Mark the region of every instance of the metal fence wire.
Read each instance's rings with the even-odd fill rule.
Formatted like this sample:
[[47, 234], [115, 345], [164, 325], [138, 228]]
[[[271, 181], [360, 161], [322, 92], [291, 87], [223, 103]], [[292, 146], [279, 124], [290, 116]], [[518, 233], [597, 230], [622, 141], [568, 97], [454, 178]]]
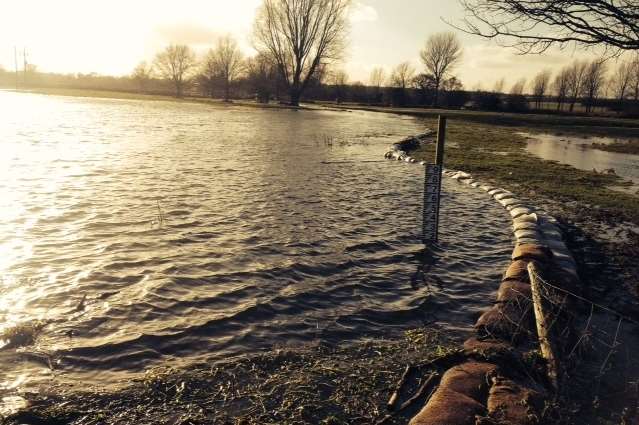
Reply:
[[[564, 386], [569, 385], [572, 378], [582, 378], [596, 394], [607, 391], [614, 387], [621, 392], [628, 391], [637, 392], [639, 376], [639, 356], [635, 355], [639, 342], [638, 328], [639, 322], [610, 307], [595, 302], [564, 288], [530, 268], [530, 278], [537, 280], [540, 294], [544, 304], [544, 311], [549, 328], [557, 344], [560, 357], [564, 365]], [[531, 299], [526, 297], [532, 304]]]

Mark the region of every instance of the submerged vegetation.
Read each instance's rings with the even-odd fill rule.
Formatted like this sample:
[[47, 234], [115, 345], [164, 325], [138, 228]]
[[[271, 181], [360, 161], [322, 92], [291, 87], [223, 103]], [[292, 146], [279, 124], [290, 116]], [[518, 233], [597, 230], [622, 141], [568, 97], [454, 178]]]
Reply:
[[[30, 408], [4, 419], [3, 424], [39, 423], [56, 424], [104, 424], [135, 423], [140, 425], [163, 423], [190, 424], [296, 424], [307, 423], [329, 425], [370, 424], [386, 415], [386, 404], [406, 365], [416, 365], [417, 371], [400, 396], [402, 402], [411, 396], [433, 368], [428, 361], [455, 356], [454, 343], [439, 331], [432, 329], [414, 329], [395, 339], [367, 341], [348, 346], [333, 347], [325, 345], [297, 348], [281, 348], [262, 354], [215, 365], [201, 365], [186, 371], [171, 369], [153, 369], [126, 388], [111, 392], [62, 390], [54, 395], [29, 395]], [[384, 423], [405, 423], [421, 404], [414, 405]]]
[[32, 345], [36, 340], [40, 333], [47, 324], [47, 321], [35, 320], [8, 327], [0, 333], [0, 349], [6, 349], [17, 348]]

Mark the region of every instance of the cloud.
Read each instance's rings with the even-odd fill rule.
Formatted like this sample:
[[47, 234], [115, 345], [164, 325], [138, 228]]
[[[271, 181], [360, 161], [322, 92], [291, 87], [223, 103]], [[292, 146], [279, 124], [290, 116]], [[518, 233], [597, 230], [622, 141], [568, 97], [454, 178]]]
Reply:
[[462, 63], [457, 67], [456, 72], [462, 79], [467, 88], [474, 87], [479, 84], [484, 88], [492, 87], [496, 81], [504, 77], [511, 83], [522, 78], [530, 80], [539, 72], [545, 69], [556, 72], [562, 67], [577, 59], [590, 59], [594, 57], [587, 52], [562, 51], [557, 49], [550, 49], [547, 53], [540, 55], [517, 55], [514, 50], [495, 45], [491, 43], [480, 43], [465, 47]]
[[191, 45], [208, 45], [213, 44], [220, 34], [209, 28], [195, 24], [182, 23], [182, 24], [165, 25], [157, 26], [154, 31], [158, 39], [163, 43], [175, 43]]
[[373, 22], [378, 21], [379, 15], [376, 9], [370, 5], [366, 5], [361, 2], [357, 1], [353, 5], [350, 15], [351, 22], [355, 23], [362, 22]]

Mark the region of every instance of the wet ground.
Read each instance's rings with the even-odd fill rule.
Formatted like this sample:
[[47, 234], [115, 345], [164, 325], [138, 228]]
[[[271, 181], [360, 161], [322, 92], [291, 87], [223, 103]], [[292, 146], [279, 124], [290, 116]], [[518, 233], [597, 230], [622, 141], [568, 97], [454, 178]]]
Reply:
[[639, 155], [604, 151], [593, 147], [592, 144], [610, 144], [627, 140], [609, 137], [591, 136], [559, 135], [544, 133], [538, 134], [525, 134], [528, 138], [527, 151], [544, 159], [567, 164], [579, 169], [591, 171], [606, 172], [613, 170], [615, 174], [634, 184], [630, 191], [636, 192], [639, 187]]

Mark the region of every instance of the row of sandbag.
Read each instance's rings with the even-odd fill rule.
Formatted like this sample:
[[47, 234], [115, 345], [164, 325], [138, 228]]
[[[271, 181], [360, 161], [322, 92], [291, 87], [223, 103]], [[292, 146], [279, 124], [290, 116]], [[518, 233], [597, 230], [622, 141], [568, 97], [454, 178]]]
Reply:
[[437, 133], [431, 130], [427, 130], [426, 132], [413, 136], [408, 137], [401, 141], [392, 145], [389, 151], [385, 152], [385, 158], [412, 163], [420, 163], [421, 165], [425, 165], [425, 161], [418, 161], [414, 158], [410, 156], [408, 152], [419, 148], [424, 141], [433, 141], [432, 136]]
[[494, 305], [479, 318], [475, 326], [476, 336], [469, 339], [463, 344], [469, 360], [448, 370], [443, 376], [438, 387], [419, 414], [412, 419], [411, 425], [472, 425], [483, 418], [492, 424], [538, 424], [541, 420], [541, 413], [546, 395], [546, 388], [538, 382], [531, 379], [516, 350], [517, 346], [536, 343], [536, 336], [528, 262], [533, 261], [542, 268], [558, 272], [557, 276], [573, 280], [577, 278], [577, 270], [575, 262], [563, 241], [562, 234], [555, 219], [522, 202], [511, 192], [476, 181], [468, 173], [445, 170], [444, 175], [474, 187], [482, 189], [508, 210], [512, 218], [515, 247], [511, 258], [512, 262], [503, 276]]
[[563, 236], [556, 219], [536, 209], [520, 199], [512, 192], [486, 184], [474, 180], [470, 174], [458, 171], [445, 170], [443, 174], [462, 183], [485, 191], [507, 210], [512, 217], [514, 238], [517, 245], [524, 244], [533, 244], [545, 246], [551, 251], [554, 263], [566, 273], [577, 277], [577, 267], [575, 261], [563, 240]]

